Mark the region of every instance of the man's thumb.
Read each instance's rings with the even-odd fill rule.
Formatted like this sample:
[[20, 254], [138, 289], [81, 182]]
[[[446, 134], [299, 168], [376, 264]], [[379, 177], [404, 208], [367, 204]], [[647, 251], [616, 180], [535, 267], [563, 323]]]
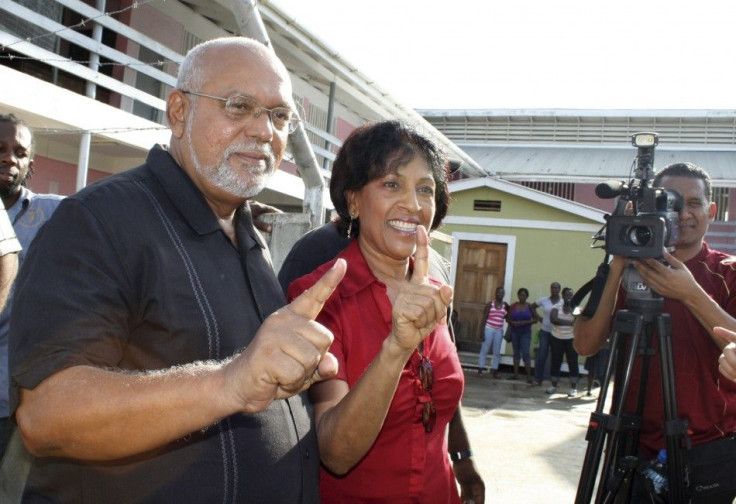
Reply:
[[713, 330], [714, 334], [728, 342], [732, 343], [736, 343], [736, 332], [727, 329], [723, 327], [716, 326]]
[[342, 279], [346, 271], [346, 261], [340, 257], [335, 263], [312, 287], [305, 291], [288, 305], [288, 308], [298, 315], [314, 320], [321, 311], [323, 306]]

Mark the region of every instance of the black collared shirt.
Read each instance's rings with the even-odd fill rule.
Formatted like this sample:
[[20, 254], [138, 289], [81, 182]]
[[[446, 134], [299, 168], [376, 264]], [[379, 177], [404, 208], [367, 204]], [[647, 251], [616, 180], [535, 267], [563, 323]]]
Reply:
[[[155, 146], [144, 165], [102, 181], [65, 200], [32, 244], [17, 282], [10, 342], [12, 412], [18, 407], [18, 387], [32, 389], [52, 373], [77, 364], [135, 370], [160, 369], [196, 361], [226, 358], [249, 344], [264, 318], [284, 304], [283, 294], [272, 270], [266, 264], [269, 255], [251, 220], [247, 205], [238, 210], [235, 222], [239, 248], [230, 243], [199, 190], [165, 150]], [[47, 496], [54, 502], [156, 502], [228, 503], [233, 502], [304, 503], [318, 502], [318, 456], [310, 406], [303, 395], [277, 402], [260, 414], [229, 416], [202, 433], [194, 433], [157, 450], [119, 463], [91, 464], [56, 458], [35, 459], [27, 482], [25, 502], [35, 502]]]

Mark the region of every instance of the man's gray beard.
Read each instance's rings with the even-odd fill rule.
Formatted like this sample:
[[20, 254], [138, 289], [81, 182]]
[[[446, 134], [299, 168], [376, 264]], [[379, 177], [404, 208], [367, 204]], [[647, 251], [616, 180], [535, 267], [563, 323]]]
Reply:
[[[200, 162], [192, 144], [191, 133], [192, 121], [188, 119], [187, 132], [190, 155], [198, 174], [202, 176], [215, 186], [237, 197], [248, 199], [257, 195], [265, 188], [269, 178], [273, 174], [275, 161], [270, 144], [260, 144], [252, 139], [229, 146], [225, 151], [219, 164], [204, 165]], [[233, 152], [258, 151], [267, 155], [266, 168], [263, 172], [260, 166], [237, 168], [230, 166], [229, 160]], [[243, 176], [238, 170], [245, 170], [250, 176]]]

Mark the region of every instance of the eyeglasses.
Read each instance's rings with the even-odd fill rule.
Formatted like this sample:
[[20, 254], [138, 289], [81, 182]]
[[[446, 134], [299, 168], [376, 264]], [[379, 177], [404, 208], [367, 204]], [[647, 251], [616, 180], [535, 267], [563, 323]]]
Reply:
[[259, 102], [250, 97], [242, 95], [237, 95], [226, 98], [215, 96], [193, 91], [181, 90], [182, 93], [202, 97], [218, 100], [224, 102], [227, 115], [234, 120], [242, 122], [248, 122], [258, 118], [264, 111], [268, 113], [269, 118], [274, 128], [280, 132], [288, 132], [289, 135], [296, 130], [300, 122], [299, 115], [289, 107], [275, 107], [270, 109], [262, 106]]
[[436, 422], [436, 408], [432, 399], [431, 393], [434, 381], [433, 368], [431, 362], [428, 357], [422, 355], [418, 370], [418, 374], [422, 388], [429, 394], [429, 400], [423, 404], [422, 419], [422, 423], [427, 433], [432, 432]]

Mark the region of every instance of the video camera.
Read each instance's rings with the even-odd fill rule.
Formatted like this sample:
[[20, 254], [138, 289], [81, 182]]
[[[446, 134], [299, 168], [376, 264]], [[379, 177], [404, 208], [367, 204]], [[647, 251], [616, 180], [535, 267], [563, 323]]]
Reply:
[[604, 199], [620, 197], [614, 213], [606, 218], [607, 222], [604, 228], [606, 253], [629, 258], [661, 258], [663, 248], [671, 250], [679, 238], [679, 212], [682, 207], [682, 199], [678, 192], [652, 187], [654, 151], [658, 141], [658, 134], [651, 132], [641, 132], [631, 135], [632, 145], [637, 147], [636, 170], [633, 179], [628, 183], [616, 181], [609, 181], [598, 185], [595, 191], [597, 196]]

